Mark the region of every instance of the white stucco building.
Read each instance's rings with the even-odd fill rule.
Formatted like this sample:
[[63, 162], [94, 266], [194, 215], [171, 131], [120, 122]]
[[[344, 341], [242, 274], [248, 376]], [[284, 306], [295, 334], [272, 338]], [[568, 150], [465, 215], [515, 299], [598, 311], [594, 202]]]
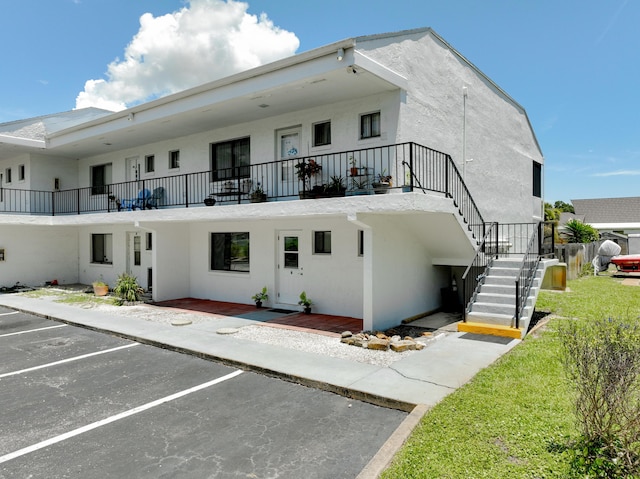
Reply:
[[[314, 311], [363, 318], [365, 330], [396, 325], [400, 320], [440, 308], [442, 288], [473, 258], [485, 222], [532, 223], [542, 219], [542, 154], [524, 108], [431, 29], [416, 30], [348, 39], [115, 113], [95, 109], [79, 110], [0, 125], [0, 285], [39, 284], [55, 279], [62, 283], [90, 283], [101, 277], [113, 285], [118, 273], [133, 272], [143, 287], [151, 288], [154, 300], [192, 297], [245, 303], [266, 284], [273, 306], [292, 307], [303, 289], [314, 300]], [[341, 177], [345, 195], [302, 200], [299, 195], [331, 183], [332, 177]], [[322, 168], [303, 182], [298, 177], [300, 163], [308, 165], [311, 160]], [[267, 202], [249, 201], [258, 184], [267, 194]], [[391, 188], [381, 195], [380, 176], [391, 176]], [[210, 196], [218, 201], [212, 208], [202, 202]]]

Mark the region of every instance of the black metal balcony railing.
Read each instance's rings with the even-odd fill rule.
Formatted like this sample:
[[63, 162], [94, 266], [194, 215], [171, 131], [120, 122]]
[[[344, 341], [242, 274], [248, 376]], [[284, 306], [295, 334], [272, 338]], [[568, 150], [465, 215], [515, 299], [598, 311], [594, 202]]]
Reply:
[[[40, 215], [66, 215], [166, 207], [186, 207], [201, 206], [208, 197], [215, 199], [217, 204], [247, 203], [258, 187], [266, 193], [269, 201], [287, 200], [305, 196], [358, 195], [384, 192], [387, 186], [398, 191], [428, 191], [441, 193], [452, 199], [469, 228], [477, 238], [481, 238], [483, 219], [450, 155], [413, 143], [403, 143], [388, 146], [308, 156], [207, 171], [57, 191], [24, 190], [0, 188], [0, 213]], [[314, 164], [312, 175], [304, 175], [309, 169], [296, 166]], [[390, 179], [390, 186], [381, 180]]]

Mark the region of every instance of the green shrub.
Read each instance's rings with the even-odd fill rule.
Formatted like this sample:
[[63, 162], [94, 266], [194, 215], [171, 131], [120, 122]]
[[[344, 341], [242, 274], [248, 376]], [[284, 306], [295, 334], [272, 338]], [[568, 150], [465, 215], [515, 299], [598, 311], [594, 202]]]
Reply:
[[599, 478], [622, 478], [639, 477], [640, 471], [640, 324], [636, 321], [622, 320], [610, 318], [588, 321], [569, 320], [561, 326], [560, 332], [563, 348], [563, 361], [565, 372], [575, 392], [574, 408], [580, 437], [567, 445], [572, 458], [571, 465], [576, 477]]
[[599, 232], [590, 225], [582, 222], [576, 219], [573, 219], [566, 222], [565, 226], [566, 230], [563, 234], [569, 243], [590, 243], [599, 240]]
[[119, 275], [114, 288], [113, 293], [124, 302], [136, 302], [140, 300], [140, 297], [144, 292], [142, 288], [137, 284], [137, 277], [124, 273]]

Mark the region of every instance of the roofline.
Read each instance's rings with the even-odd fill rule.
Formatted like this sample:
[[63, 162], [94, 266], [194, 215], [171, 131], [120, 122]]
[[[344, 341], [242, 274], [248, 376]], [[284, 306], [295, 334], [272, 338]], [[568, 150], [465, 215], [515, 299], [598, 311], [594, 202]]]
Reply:
[[46, 140], [38, 140], [19, 137], [4, 134], [0, 134], [0, 143], [12, 144], [12, 145], [43, 149], [47, 148], [46, 147]]
[[297, 54], [247, 70], [184, 90], [164, 96], [160, 98], [131, 107], [76, 126], [53, 133], [50, 138], [61, 136], [74, 132], [127, 117], [131, 114], [135, 114], [149, 110], [180, 100], [229, 85], [254, 78], [286, 68], [300, 64], [334, 53], [340, 48], [350, 48], [355, 46], [355, 39], [351, 38], [336, 42], [301, 53]]

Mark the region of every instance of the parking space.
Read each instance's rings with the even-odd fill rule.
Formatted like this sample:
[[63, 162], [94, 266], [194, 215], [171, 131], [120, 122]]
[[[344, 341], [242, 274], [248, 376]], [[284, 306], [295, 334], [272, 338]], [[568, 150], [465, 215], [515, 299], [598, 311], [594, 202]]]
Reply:
[[20, 313], [0, 309], [0, 471], [0, 477], [198, 477], [354, 478], [407, 415], [403, 412], [379, 407], [186, 355]]

